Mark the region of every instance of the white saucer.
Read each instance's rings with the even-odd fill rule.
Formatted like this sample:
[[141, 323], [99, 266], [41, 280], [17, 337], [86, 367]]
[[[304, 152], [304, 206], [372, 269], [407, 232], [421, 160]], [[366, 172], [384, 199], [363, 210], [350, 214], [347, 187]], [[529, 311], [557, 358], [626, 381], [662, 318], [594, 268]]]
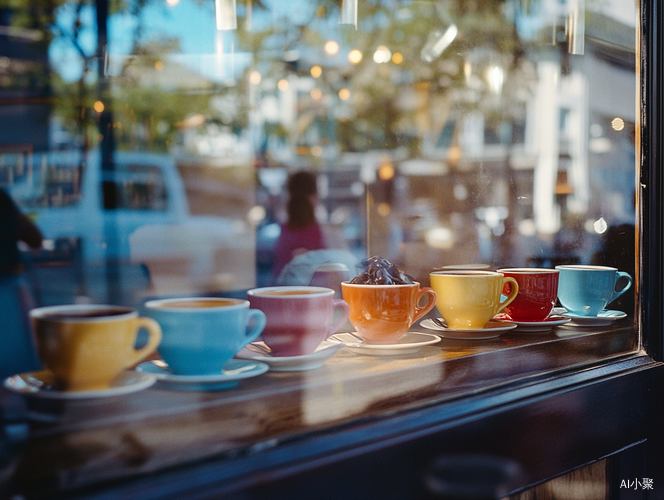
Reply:
[[155, 377], [161, 385], [166, 385], [172, 388], [184, 390], [215, 390], [224, 389], [236, 386], [240, 380], [257, 376], [266, 372], [269, 368], [267, 364], [256, 361], [231, 359], [226, 364], [220, 374], [206, 375], [176, 375], [171, 372], [167, 364], [160, 360], [151, 361], [142, 363], [135, 368], [139, 372], [148, 373]]
[[340, 349], [345, 345], [342, 343], [332, 345], [323, 343], [311, 354], [296, 356], [269, 356], [261, 354], [245, 348], [238, 353], [236, 357], [242, 359], [248, 359], [261, 362], [267, 364], [271, 371], [306, 371], [315, 369], [320, 367]]
[[156, 381], [155, 376], [145, 373], [140, 373], [133, 371], [124, 371], [113, 381], [110, 388], [84, 391], [64, 391], [53, 388], [54, 381], [53, 376], [49, 371], [41, 370], [42, 371], [29, 372], [15, 375], [4, 380], [4, 386], [14, 392], [25, 395], [48, 399], [82, 399], [99, 398], [123, 395], [143, 390], [153, 385]]
[[407, 332], [397, 343], [389, 344], [370, 344], [360, 340], [354, 333], [337, 333], [328, 338], [326, 342], [340, 344], [345, 344], [350, 351], [361, 354], [381, 356], [386, 356], [408, 354], [414, 353], [420, 350], [423, 346], [434, 344], [440, 341], [439, 337], [431, 334], [416, 332]]
[[438, 325], [431, 319], [425, 319], [420, 324], [422, 327], [437, 331], [445, 338], [467, 340], [482, 340], [496, 338], [505, 332], [516, 328], [517, 324], [513, 322], [494, 320], [490, 320], [482, 329], [452, 329]]
[[627, 314], [621, 311], [613, 310], [604, 310], [599, 312], [597, 316], [581, 316], [566, 311], [562, 314], [567, 317], [571, 318], [571, 324], [578, 326], [606, 326], [617, 320], [625, 318]]
[[556, 316], [550, 316], [543, 321], [537, 322], [527, 322], [513, 321], [517, 326], [516, 331], [520, 333], [537, 333], [550, 331], [557, 326], [563, 325], [573, 320], [569, 317], [561, 316], [554, 315]]

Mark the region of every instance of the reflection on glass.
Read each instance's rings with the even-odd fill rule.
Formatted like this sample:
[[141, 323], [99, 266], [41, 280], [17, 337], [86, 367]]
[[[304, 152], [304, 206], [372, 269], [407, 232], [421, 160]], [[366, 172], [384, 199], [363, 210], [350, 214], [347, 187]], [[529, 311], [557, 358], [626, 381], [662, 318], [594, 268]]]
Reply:
[[554, 8], [551, 40], [551, 45], [563, 45], [568, 54], [583, 55], [585, 48], [585, 0], [569, 0], [554, 6]]
[[569, 5], [569, 12], [566, 19], [566, 35], [568, 42], [568, 51], [570, 54], [583, 55], [584, 53], [585, 41], [585, 0], [570, 0]]
[[429, 34], [427, 42], [423, 48], [422, 47], [421, 56], [423, 61], [430, 62], [439, 57], [443, 52], [452, 42], [456, 38], [458, 31], [457, 27], [455, 25], [451, 25], [445, 31], [435, 31]]
[[217, 30], [232, 30], [237, 29], [236, 4], [236, 0], [215, 0], [215, 10]]
[[441, 56], [441, 55], [457, 37], [458, 29], [456, 25], [452, 20], [449, 9], [446, 2], [435, 2], [435, 14], [437, 21], [438, 28], [428, 34], [426, 42], [420, 53], [422, 60], [429, 63]]
[[341, 5], [341, 11], [340, 24], [349, 24], [355, 26], [357, 29], [358, 11], [358, 0], [342, 0]]
[[[23, 102], [20, 120], [3, 120], [0, 181], [43, 228], [49, 239], [80, 237], [85, 267], [88, 253], [103, 261], [105, 237], [95, 229], [105, 220], [114, 220], [124, 262], [147, 265], [154, 287], [152, 293], [231, 291], [274, 281], [274, 248], [286, 216], [286, 178], [297, 169], [315, 173], [319, 187], [314, 214], [321, 223], [334, 227], [357, 260], [370, 253], [380, 253], [426, 284], [430, 268], [471, 263], [499, 266], [551, 266], [561, 262], [624, 262], [606, 250], [606, 242], [614, 227], [634, 226], [635, 6], [625, 1], [589, 5], [581, 0], [516, 2], [496, 0], [479, 4], [443, 2], [363, 3], [360, 18], [357, 0], [322, 4], [217, 0], [213, 6], [189, 0], [159, 6], [147, 3], [136, 12], [123, 6], [109, 14], [106, 80], [110, 99], [99, 99], [93, 6], [64, 2], [49, 13], [58, 23], [30, 24], [30, 36], [7, 38], [13, 44], [29, 44], [40, 57], [0, 54], [3, 103]], [[99, 186], [86, 187], [90, 179], [100, 180], [96, 157], [101, 135], [96, 121], [110, 109], [117, 169], [102, 180], [114, 186], [118, 211], [95, 206], [76, 222], [55, 226], [58, 210], [82, 204]], [[124, 168], [124, 154], [158, 158], [150, 167]], [[27, 29], [21, 15], [29, 11], [18, 4], [7, 22], [15, 34]], [[197, 236], [180, 229], [194, 219]], [[30, 156], [15, 148], [26, 143], [33, 149]], [[362, 29], [349, 30], [336, 15], [340, 6], [341, 20]], [[73, 292], [93, 296], [92, 286]], [[19, 109], [3, 104], [7, 116]], [[556, 44], [550, 45], [552, 25]]]

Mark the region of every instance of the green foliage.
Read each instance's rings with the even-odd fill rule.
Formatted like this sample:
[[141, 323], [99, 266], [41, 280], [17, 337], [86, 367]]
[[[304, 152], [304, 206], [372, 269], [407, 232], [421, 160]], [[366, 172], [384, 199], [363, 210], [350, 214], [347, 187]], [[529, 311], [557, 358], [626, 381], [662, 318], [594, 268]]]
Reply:
[[[307, 76], [314, 62], [324, 68], [315, 86], [332, 99], [324, 112], [318, 103], [305, 99], [298, 113], [318, 118], [307, 118], [312, 124], [337, 119], [336, 137], [344, 150], [359, 151], [371, 148], [394, 148], [405, 145], [416, 148], [421, 107], [405, 104], [404, 95], [416, 95], [418, 99], [450, 103], [447, 107], [458, 112], [482, 108], [491, 121], [496, 101], [479, 79], [473, 87], [464, 73], [464, 65], [470, 60], [478, 69], [489, 60], [503, 63], [506, 89], [500, 108], [509, 110], [505, 100], [516, 100], [519, 89], [527, 89], [530, 81], [523, 69], [525, 49], [506, 13], [505, 0], [450, 0], [446, 2], [400, 2], [396, 0], [362, 0], [358, 27], [340, 27], [336, 22], [340, 7], [340, 0], [320, 0], [305, 4], [296, 24], [287, 19], [277, 19], [260, 29], [244, 30], [241, 17], [235, 35], [239, 49], [253, 54], [254, 60], [246, 75], [232, 88], [218, 85], [192, 73], [190, 80], [178, 78], [167, 57], [180, 51], [180, 40], [174, 37], [159, 36], [147, 39], [142, 13], [147, 6], [162, 0], [109, 0], [109, 14], [126, 13], [136, 22], [127, 36], [131, 41], [131, 49], [118, 74], [101, 83], [96, 77], [96, 53], [85, 53], [81, 39], [85, 9], [95, 8], [92, 0], [74, 2], [76, 17], [70, 26], [57, 25], [55, 15], [64, 0], [7, 0], [16, 8], [11, 23], [26, 28], [38, 28], [49, 35], [43, 43], [49, 44], [54, 36], [71, 44], [80, 55], [81, 74], [79, 82], [65, 82], [56, 74], [42, 76], [50, 79], [57, 98], [54, 103], [57, 114], [72, 132], [95, 138], [95, 113], [91, 109], [95, 100], [102, 99], [114, 115], [115, 130], [120, 147], [167, 147], [176, 141], [183, 121], [193, 114], [203, 115], [208, 123], [239, 130], [247, 127], [248, 113], [245, 87], [249, 71], [259, 69], [263, 77], [277, 81], [290, 75]], [[424, 63], [419, 52], [434, 33], [445, 30], [453, 22], [458, 28], [458, 35], [450, 47], [430, 63]], [[352, 48], [362, 51], [363, 59], [356, 65], [327, 58], [321, 48], [330, 36], [340, 43], [344, 54]], [[373, 53], [380, 44], [401, 55], [402, 60], [378, 64], [373, 61]], [[251, 0], [253, 16], [272, 15], [271, 4], [260, 0]], [[235, 96], [237, 105], [221, 109], [212, 102], [224, 95]], [[296, 49], [301, 58], [293, 63], [285, 61], [285, 53]], [[266, 133], [285, 137], [289, 132], [267, 126]], [[350, 93], [351, 99], [342, 103], [338, 96], [343, 88]], [[239, 2], [238, 13], [245, 16], [249, 3]], [[257, 100], [279, 90], [259, 90]], [[194, 0], [199, 4], [214, 8], [213, 0]], [[341, 110], [339, 119], [333, 114]]]

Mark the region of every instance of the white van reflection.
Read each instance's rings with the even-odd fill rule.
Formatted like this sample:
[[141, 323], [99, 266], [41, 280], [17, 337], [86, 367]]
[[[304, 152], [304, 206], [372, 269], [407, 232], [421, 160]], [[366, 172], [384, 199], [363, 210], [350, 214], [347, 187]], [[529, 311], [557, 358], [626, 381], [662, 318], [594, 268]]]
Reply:
[[[255, 282], [255, 238], [252, 228], [243, 221], [214, 216], [190, 215], [184, 187], [174, 162], [169, 156], [139, 152], [117, 152], [114, 157], [114, 170], [102, 173], [98, 152], [88, 153], [85, 158], [79, 153], [58, 153], [36, 154], [13, 180], [10, 192], [19, 205], [39, 226], [48, 242], [42, 254], [34, 256], [35, 267], [45, 267], [51, 257], [57, 260], [66, 249], [70, 249], [70, 259], [80, 266], [72, 294], [76, 300], [105, 300], [103, 266], [110, 261], [120, 264], [120, 280], [137, 282], [131, 276], [146, 270], [149, 283], [143, 292], [152, 295], [164, 295], [252, 288]], [[104, 182], [115, 186], [115, 209], [105, 209], [102, 188]], [[63, 302], [44, 298], [43, 302]], [[122, 301], [133, 301], [134, 296]]]

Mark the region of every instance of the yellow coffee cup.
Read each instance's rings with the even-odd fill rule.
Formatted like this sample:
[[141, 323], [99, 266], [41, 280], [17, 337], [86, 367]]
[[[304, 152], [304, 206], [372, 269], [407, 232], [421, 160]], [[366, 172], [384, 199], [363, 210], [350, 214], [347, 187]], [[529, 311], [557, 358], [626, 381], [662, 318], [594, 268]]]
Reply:
[[[506, 277], [501, 273], [490, 271], [452, 270], [448, 271], [435, 271], [430, 273], [431, 286], [436, 293], [437, 298], [436, 305], [440, 313], [450, 329], [481, 329], [491, 318], [514, 300], [518, 292], [518, 284], [514, 278]], [[509, 294], [503, 301], [501, 295], [505, 284], [509, 284]]]
[[[57, 389], [69, 391], [99, 390], [109, 388], [112, 382], [121, 372], [137, 363], [155, 351], [161, 339], [161, 329], [158, 323], [150, 318], [140, 317], [135, 309], [118, 306], [85, 304], [44, 307], [33, 309], [30, 313], [38, 354], [43, 364], [54, 376]], [[149, 333], [149, 341], [142, 347], [136, 350], [135, 345], [138, 333], [142, 327]]]

